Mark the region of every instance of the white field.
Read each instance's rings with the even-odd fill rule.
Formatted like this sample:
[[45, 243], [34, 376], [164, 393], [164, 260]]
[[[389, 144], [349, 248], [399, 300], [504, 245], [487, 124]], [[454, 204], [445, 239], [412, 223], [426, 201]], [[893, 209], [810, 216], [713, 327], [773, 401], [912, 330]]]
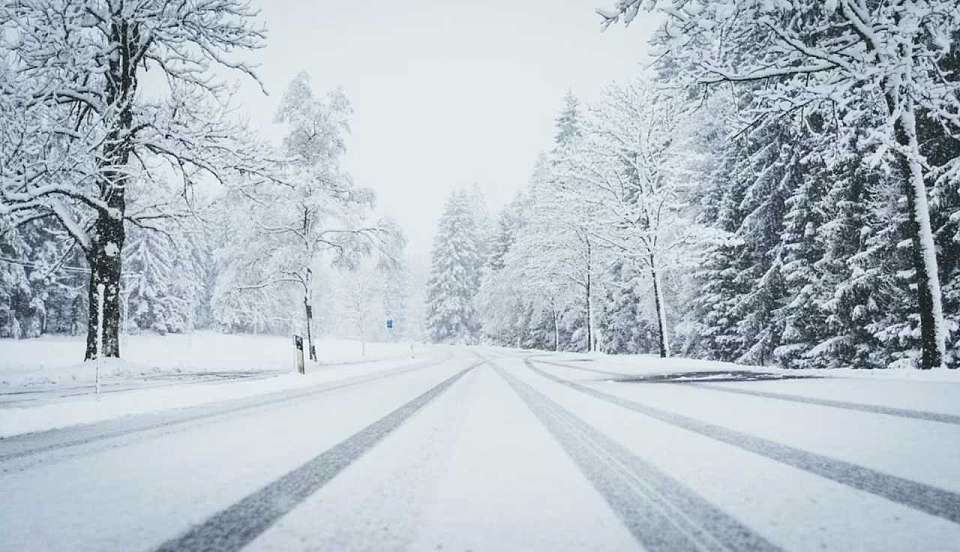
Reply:
[[[357, 375], [410, 362], [412, 356], [410, 342], [360, 344], [356, 341], [324, 338], [317, 341], [318, 363], [307, 362], [305, 377], [295, 373], [293, 339], [286, 337], [254, 335], [230, 335], [211, 332], [198, 332], [193, 334], [124, 336], [121, 345], [122, 360], [104, 359], [101, 373], [102, 395], [95, 396], [96, 362], [82, 362], [84, 343], [81, 337], [47, 336], [36, 339], [0, 339], [0, 437], [73, 425], [91, 423], [118, 417], [192, 406], [296, 388]], [[425, 348], [417, 343], [412, 350], [419, 357], [423, 356]]]

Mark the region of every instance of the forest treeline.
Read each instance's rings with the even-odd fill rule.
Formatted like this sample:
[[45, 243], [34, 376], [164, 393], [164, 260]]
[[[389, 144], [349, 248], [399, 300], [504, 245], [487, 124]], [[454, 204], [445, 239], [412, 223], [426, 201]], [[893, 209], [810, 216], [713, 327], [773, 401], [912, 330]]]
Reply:
[[960, 8], [955, 1], [890, 3], [861, 0], [705, 1], [622, 0], [612, 9], [599, 11], [607, 25], [655, 15], [664, 21], [652, 40], [653, 64], [643, 74], [609, 85], [599, 100], [583, 105], [570, 95], [557, 119], [554, 145], [543, 155], [525, 191], [501, 211], [492, 224], [479, 219], [469, 224], [471, 200], [461, 192], [450, 197], [434, 250], [428, 325], [435, 339], [449, 341], [487, 340], [509, 346], [618, 353], [649, 352], [799, 368], [839, 367], [958, 366], [960, 310]]
[[[551, 146], [543, 152], [523, 192], [494, 217], [487, 216], [473, 192], [454, 193], [440, 222], [427, 289], [426, 330], [436, 342], [482, 342], [551, 349], [674, 354], [791, 367], [957, 367], [960, 336], [960, 5], [954, 0], [891, 2], [861, 0], [621, 0], [599, 11], [604, 28], [642, 18], [659, 18], [647, 70], [610, 84], [595, 101], [566, 98]], [[331, 324], [348, 322], [361, 335], [371, 319], [402, 318], [408, 311], [402, 234], [393, 222], [375, 217], [373, 193], [354, 183], [341, 165], [351, 109], [343, 92], [316, 93], [302, 74], [287, 86], [275, 118], [285, 134], [274, 144], [238, 121], [224, 74], [260, 82], [242, 57], [264, 46], [267, 34], [243, 0], [191, 3], [40, 0], [0, 5], [0, 337], [87, 332], [86, 357], [119, 356], [122, 327], [164, 332], [214, 326], [232, 331], [303, 332], [311, 314], [337, 312]], [[345, 284], [334, 298], [317, 292], [333, 279]]]
[[[269, 179], [248, 180], [237, 175], [223, 185], [185, 185], [165, 180], [159, 188], [148, 189], [140, 181], [130, 184], [135, 209], [152, 201], [170, 210], [144, 221], [128, 221], [120, 255], [123, 269], [119, 286], [119, 332], [183, 333], [202, 328], [238, 333], [305, 334], [307, 305], [313, 312], [314, 331], [372, 339], [386, 338], [406, 331], [407, 268], [404, 260], [402, 232], [390, 221], [373, 219], [374, 193], [354, 185], [339, 165], [352, 108], [340, 90], [316, 96], [305, 73], [290, 82], [276, 119], [288, 129], [281, 148], [262, 150], [278, 161], [264, 160]], [[7, 227], [0, 237], [0, 337], [26, 338], [49, 334], [81, 335], [88, 329], [90, 298], [87, 292], [91, 274], [81, 249], [55, 218], [42, 216]], [[395, 321], [395, 331], [389, 336], [380, 326], [384, 317]]]
[[[156, 2], [42, 0], [0, 3], [0, 337], [32, 337], [47, 333], [86, 333], [86, 359], [119, 355], [122, 331], [183, 332], [205, 327], [239, 331], [310, 334], [313, 318], [327, 330], [339, 323], [362, 337], [371, 313], [402, 311], [403, 298], [390, 288], [403, 281], [403, 236], [394, 223], [375, 217], [373, 192], [355, 184], [341, 165], [352, 108], [342, 91], [315, 93], [306, 74], [297, 75], [284, 91], [274, 120], [284, 132], [276, 144], [244, 124], [232, 103], [232, 77], [262, 85], [244, 56], [264, 46], [266, 37], [255, 10], [244, 0], [176, 3]], [[338, 270], [356, 271], [334, 298], [323, 283], [338, 278]]]

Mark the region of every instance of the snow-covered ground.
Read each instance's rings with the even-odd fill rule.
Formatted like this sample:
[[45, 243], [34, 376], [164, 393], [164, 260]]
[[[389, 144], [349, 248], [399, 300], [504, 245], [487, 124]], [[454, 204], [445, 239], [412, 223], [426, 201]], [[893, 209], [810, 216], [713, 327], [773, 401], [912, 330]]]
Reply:
[[[105, 368], [106, 376], [127, 377], [214, 372], [285, 372], [293, 370], [294, 352], [291, 339], [286, 337], [255, 335], [234, 335], [203, 331], [185, 334], [122, 336], [121, 341], [122, 362], [107, 362]], [[89, 382], [95, 380], [94, 364], [81, 362], [85, 345], [82, 337], [45, 336], [37, 339], [0, 339], [0, 387], [50, 383]], [[364, 355], [359, 341], [323, 338], [316, 343], [320, 365], [360, 362], [410, 356], [410, 343], [367, 343]]]
[[[230, 335], [199, 331], [195, 334], [126, 336], [123, 342], [123, 360], [105, 359], [102, 368], [101, 397], [95, 395], [96, 362], [76, 362], [83, 357], [82, 338], [53, 336], [36, 339], [0, 339], [0, 437], [110, 419], [121, 416], [187, 407], [301, 388], [381, 370], [386, 362], [393, 367], [405, 365], [412, 356], [410, 343], [361, 343], [347, 340], [321, 339], [317, 345], [319, 363], [307, 363], [307, 376], [295, 373], [293, 347], [290, 339], [272, 336]], [[412, 351], [422, 359], [427, 353], [427, 349], [417, 344]]]
[[[398, 550], [958, 550], [960, 528], [960, 377], [952, 373], [794, 372], [693, 361], [524, 352], [504, 349], [435, 347], [413, 358], [335, 367], [281, 386], [282, 377], [203, 385], [171, 385], [170, 389], [234, 388], [262, 390], [220, 395], [214, 402], [0, 439], [0, 550]], [[81, 404], [80, 400], [62, 399], [53, 405]]]
[[[822, 377], [875, 380], [902, 380], [936, 382], [960, 382], [960, 371], [948, 370], [920, 370], [906, 367], [893, 369], [871, 370], [844, 368], [817, 370], [792, 370], [779, 368], [775, 366], [754, 366], [680, 357], [674, 357], [663, 359], [654, 354], [636, 355], [609, 355], [601, 353], [549, 353], [548, 356], [555, 361], [571, 362], [588, 366], [592, 364], [602, 364], [604, 369], [629, 375], [635, 372], [646, 375], [701, 371], [720, 371], [725, 370], [748, 371], [777, 374], [782, 377]], [[498, 349], [506, 351], [510, 349]]]

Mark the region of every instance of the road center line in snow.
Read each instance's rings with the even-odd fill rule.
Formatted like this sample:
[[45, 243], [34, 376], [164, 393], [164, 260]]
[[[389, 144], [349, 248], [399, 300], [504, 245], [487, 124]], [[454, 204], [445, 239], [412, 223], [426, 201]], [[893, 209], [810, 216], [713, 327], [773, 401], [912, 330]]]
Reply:
[[[900, 408], [811, 397], [782, 393], [753, 390], [727, 387], [709, 383], [691, 382], [663, 382], [657, 384], [679, 385], [715, 391], [754, 396], [765, 398], [823, 406], [870, 413], [888, 415], [899, 417], [960, 425], [960, 416], [949, 414]], [[631, 374], [610, 372], [549, 361], [534, 359], [535, 362], [577, 370], [581, 370], [619, 377], [627, 377]]]
[[333, 382], [327, 382], [302, 389], [292, 389], [216, 403], [203, 404], [173, 411], [139, 415], [134, 417], [109, 420], [88, 424], [14, 436], [0, 439], [0, 472], [23, 469], [29, 465], [9, 466], [11, 462], [41, 454], [162, 428], [172, 428], [201, 420], [210, 419], [276, 404], [309, 398], [315, 395], [400, 375], [419, 369], [430, 367], [445, 362], [445, 358], [423, 362], [397, 369], [390, 369]]
[[481, 361], [451, 376], [410, 401], [341, 442], [255, 492], [193, 527], [182, 535], [166, 542], [158, 548], [158, 552], [191, 551], [217, 552], [238, 550], [249, 543], [386, 437], [432, 400], [474, 368], [486, 362]]
[[623, 447], [532, 387], [495, 366], [495, 370], [503, 377], [541, 422], [557, 440], [644, 548], [653, 551], [692, 550], [778, 550], [780, 549], [676, 480]]
[[528, 367], [545, 378], [599, 399], [636, 412], [666, 423], [719, 441], [834, 481], [852, 488], [873, 494], [905, 506], [960, 524], [960, 494], [870, 469], [859, 465], [810, 452], [685, 416], [652, 407], [560, 378], [534, 366], [531, 362], [525, 361]]

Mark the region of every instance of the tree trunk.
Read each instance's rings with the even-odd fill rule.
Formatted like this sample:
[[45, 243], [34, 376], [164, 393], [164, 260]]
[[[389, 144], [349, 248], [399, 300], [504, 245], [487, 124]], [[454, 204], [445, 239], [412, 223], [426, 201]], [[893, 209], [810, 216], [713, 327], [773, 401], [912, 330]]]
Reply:
[[[136, 76], [139, 41], [139, 28], [119, 18], [112, 23], [109, 40], [118, 47], [116, 54], [109, 62], [109, 75], [106, 92], [109, 106], [118, 112], [98, 154], [99, 182], [99, 195], [106, 208], [99, 209], [86, 255], [91, 272], [89, 288], [87, 342], [85, 358], [89, 360], [98, 357], [98, 327], [102, 330], [103, 349], [99, 354], [108, 357], [119, 357], [119, 333], [121, 321], [120, 293], [122, 262], [122, 251], [125, 239], [124, 217], [125, 213], [126, 170], [133, 145], [133, 121], [132, 104], [136, 98], [137, 80]], [[104, 287], [103, 321], [99, 319], [99, 298], [98, 287], [101, 283]]]
[[665, 314], [665, 307], [662, 294], [662, 286], [660, 282], [660, 276], [655, 263], [655, 260], [651, 255], [650, 262], [656, 313], [658, 325], [659, 339], [659, 350], [661, 358], [666, 358], [670, 356], [670, 349], [667, 331], [667, 324]]
[[559, 323], [558, 319], [559, 317], [558, 313], [554, 308], [553, 312], [554, 332], [554, 351], [557, 352], [559, 351]]
[[[101, 214], [95, 225], [95, 238], [87, 255], [87, 259], [91, 270], [88, 292], [88, 321], [85, 358], [89, 361], [98, 357], [98, 326], [102, 323], [102, 350], [100, 354], [106, 357], [120, 357], [119, 335], [121, 316], [120, 293], [122, 261], [121, 253], [125, 236], [123, 222], [106, 214]], [[103, 321], [99, 320], [99, 298], [98, 287], [101, 283], [104, 287]]]
[[586, 280], [586, 310], [585, 317], [586, 315], [587, 347], [587, 352], [592, 352], [593, 348], [593, 325], [591, 291], [591, 281], [589, 273]]
[[[942, 298], [935, 244], [931, 225], [926, 186], [920, 156], [913, 102], [908, 98], [900, 101], [899, 114], [894, 122], [896, 142], [906, 151], [900, 153], [900, 167], [907, 201], [909, 221], [908, 228], [913, 245], [913, 262], [916, 275], [918, 304], [921, 334], [921, 369], [929, 369], [942, 366], [946, 350]], [[888, 90], [888, 104], [892, 112], [897, 103]]]
[[586, 300], [586, 319], [587, 341], [587, 352], [594, 352], [594, 335], [592, 305], [592, 281], [591, 277], [592, 269], [592, 254], [591, 245], [588, 238], [586, 240], [586, 249], [587, 253], [585, 290]]

